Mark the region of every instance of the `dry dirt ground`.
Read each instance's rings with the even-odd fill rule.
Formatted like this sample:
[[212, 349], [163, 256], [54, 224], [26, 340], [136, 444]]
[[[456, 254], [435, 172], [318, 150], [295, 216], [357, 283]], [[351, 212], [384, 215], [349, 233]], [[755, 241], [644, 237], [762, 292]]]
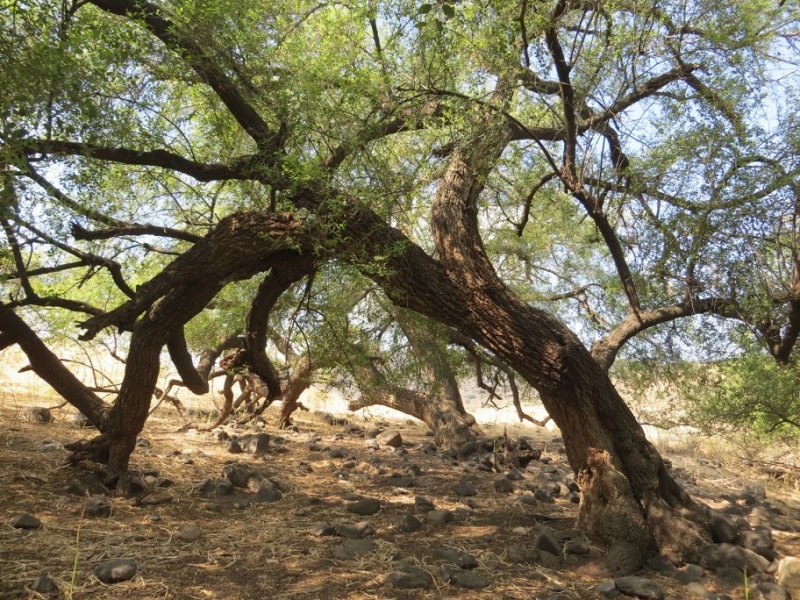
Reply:
[[[512, 493], [497, 493], [493, 482], [502, 475], [483, 472], [421, 450], [431, 440], [422, 424], [406, 420], [355, 420], [362, 433], [350, 433], [345, 426], [328, 424], [320, 413], [298, 413], [299, 432], [277, 432], [275, 415], [267, 413], [266, 423], [256, 429], [274, 436], [266, 455], [232, 454], [211, 433], [177, 431], [181, 423], [173, 408], [159, 407], [141, 435], [150, 445], [138, 447], [132, 459], [132, 471], [170, 479], [172, 486], [152, 490], [151, 503], [112, 497], [110, 517], [93, 519], [83, 515], [86, 497], [64, 491], [74, 481], [94, 492], [102, 491], [90, 465], [68, 465], [62, 444], [94, 435], [74, 426], [69, 409], [55, 410], [52, 424], [34, 424], [20, 420], [20, 408], [34, 402], [0, 399], [0, 598], [43, 598], [29, 588], [36, 577], [47, 573], [58, 584], [61, 598], [300, 599], [456, 598], [467, 599], [597, 599], [593, 588], [605, 578], [598, 570], [604, 550], [593, 547], [588, 555], [562, 555], [559, 564], [513, 564], [507, 550], [513, 544], [528, 548], [543, 524], [557, 531], [573, 527], [577, 506], [562, 498], [551, 504], [528, 505], [521, 502], [525, 481], [536, 482], [541, 461], [533, 463]], [[792, 531], [774, 532], [779, 555], [800, 556], [800, 501], [793, 483], [780, 483], [734, 459], [728, 465], [685, 446], [666, 451], [680, 480], [707, 502], [715, 503], [723, 493], [738, 494], [754, 484], [766, 486], [769, 501], [779, 508]], [[279, 502], [260, 504], [241, 502], [244, 493], [204, 500], [197, 489], [204, 480], [220, 476], [226, 463], [241, 462], [278, 482], [284, 494]], [[375, 528], [373, 551], [359, 558], [344, 561], [333, 554], [344, 538], [312, 535], [316, 526], [366, 520]], [[464, 550], [478, 559], [476, 571], [490, 582], [485, 589], [469, 589], [445, 583], [434, 550], [440, 547]], [[416, 496], [425, 496], [438, 507], [458, 512], [452, 524], [432, 525], [421, 514], [422, 530], [412, 533], [397, 532], [391, 524], [401, 515], [413, 511]], [[434, 577], [431, 589], [399, 590], [385, 580], [399, 558], [425, 569]], [[132, 581], [103, 585], [94, 575], [94, 568], [106, 559], [133, 557], [140, 567]], [[364, 432], [382, 425], [400, 430], [408, 454], [399, 457], [389, 449], [368, 449]], [[557, 432], [525, 427], [526, 433], [559, 470], [568, 471]], [[361, 518], [346, 511], [347, 501], [362, 496], [381, 500], [381, 512]], [[672, 578], [650, 571], [643, 573], [676, 598], [687, 598], [686, 589]], [[11, 528], [10, 521], [19, 513], [34, 513], [44, 524], [32, 532]], [[467, 482], [479, 490], [469, 511], [452, 487], [459, 482]], [[186, 525], [199, 525], [203, 531], [197, 541], [181, 541], [176, 535]], [[401, 489], [386, 481], [391, 474], [412, 475], [413, 485]], [[733, 598], [745, 598], [743, 588], [726, 591]], [[704, 585], [714, 591], [713, 579]]]

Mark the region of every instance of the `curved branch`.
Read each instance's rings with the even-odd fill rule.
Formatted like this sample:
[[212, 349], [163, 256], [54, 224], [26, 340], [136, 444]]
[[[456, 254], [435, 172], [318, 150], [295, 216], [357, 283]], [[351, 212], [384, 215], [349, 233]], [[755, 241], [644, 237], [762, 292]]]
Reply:
[[74, 238], [78, 240], [90, 241], [108, 239], [124, 236], [154, 236], [167, 237], [193, 243], [197, 242], [203, 238], [201, 236], [184, 231], [167, 227], [145, 224], [121, 224], [117, 226], [101, 230], [89, 231], [76, 222], [71, 225], [71, 232]]
[[630, 339], [649, 328], [685, 317], [710, 313], [747, 322], [745, 316], [741, 313], [733, 299], [713, 298], [697, 299], [636, 314], [630, 314], [606, 336], [592, 345], [591, 354], [602, 367], [607, 370], [612, 366], [619, 351]]

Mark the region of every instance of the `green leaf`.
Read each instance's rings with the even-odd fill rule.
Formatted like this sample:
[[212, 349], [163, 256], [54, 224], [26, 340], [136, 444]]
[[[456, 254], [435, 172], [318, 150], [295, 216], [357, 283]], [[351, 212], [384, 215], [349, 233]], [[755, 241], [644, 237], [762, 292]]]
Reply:
[[442, 7], [442, 11], [447, 18], [454, 18], [456, 13], [455, 10], [454, 6], [450, 4], [443, 4]]
[[428, 14], [432, 9], [432, 5], [428, 3], [421, 5], [418, 10], [417, 13], [421, 15]]

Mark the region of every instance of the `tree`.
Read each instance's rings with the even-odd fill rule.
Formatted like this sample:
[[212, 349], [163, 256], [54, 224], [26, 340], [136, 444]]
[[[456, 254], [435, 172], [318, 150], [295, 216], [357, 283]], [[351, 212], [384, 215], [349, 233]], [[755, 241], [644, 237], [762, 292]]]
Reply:
[[[579, 524], [598, 539], [614, 543], [624, 569], [636, 568], [646, 549], [657, 548], [675, 560], [696, 558], [706, 537], [702, 511], [674, 481], [605, 372], [611, 359], [590, 352], [562, 319], [525, 299], [506, 264], [512, 255], [534, 264], [527, 224], [557, 206], [576, 230], [594, 232], [587, 252], [624, 299], [618, 306], [643, 328], [661, 322], [644, 302], [665, 298], [641, 293], [652, 270], [680, 266], [687, 295], [678, 316], [694, 314], [703, 301], [720, 313], [730, 299], [701, 295], [694, 282], [699, 245], [673, 243], [668, 228], [692, 212], [662, 187], [701, 185], [685, 164], [711, 132], [724, 132], [726, 150], [756, 134], [757, 124], [743, 119], [775, 45], [792, 44], [793, 7], [753, 2], [638, 3], [522, 2], [356, 5], [291, 2], [148, 2], [144, 0], [98, 0], [53, 6], [45, 2], [18, 5], [3, 18], [1, 50], [11, 67], [2, 75], [6, 188], [4, 215], [16, 286], [0, 317], [4, 343], [24, 343], [13, 311], [32, 305], [84, 311], [82, 339], [92, 339], [109, 326], [131, 332], [125, 376], [113, 408], [94, 411], [102, 435], [80, 448], [107, 462], [110, 477], [123, 480], [156, 383], [161, 349], [166, 345], [183, 381], [203, 389], [185, 345], [184, 328], [230, 283], [267, 273], [251, 301], [240, 362], [261, 379], [270, 399], [281, 393], [279, 377], [264, 349], [274, 305], [291, 285], [328, 260], [349, 264], [380, 286], [394, 303], [443, 324], [483, 347], [537, 390], [564, 437], [567, 454], [582, 489]], [[31, 282], [38, 277], [83, 279], [100, 271], [110, 291], [102, 308], [81, 301], [68, 290], [49, 296]], [[702, 209], [688, 227], [709, 249], [719, 227]], [[498, 253], [504, 233], [493, 228], [506, 216], [522, 240]], [[635, 246], [650, 241], [663, 260], [642, 261], [637, 272]], [[55, 364], [31, 344], [31, 364], [44, 377]], [[654, 175], [647, 167], [671, 147], [676, 160]], [[79, 386], [62, 391], [72, 403], [97, 404]], [[549, 247], [556, 263], [568, 262], [572, 249]], [[132, 285], [138, 263], [157, 273]], [[713, 156], [703, 163], [709, 173], [720, 167]], [[45, 196], [43, 220], [32, 203]], [[152, 253], [154, 235], [168, 246]]]

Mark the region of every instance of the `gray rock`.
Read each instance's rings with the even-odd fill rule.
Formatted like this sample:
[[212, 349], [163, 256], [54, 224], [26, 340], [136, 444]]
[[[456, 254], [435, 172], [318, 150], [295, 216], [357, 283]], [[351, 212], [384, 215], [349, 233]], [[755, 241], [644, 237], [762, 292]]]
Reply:
[[398, 531], [405, 533], [412, 533], [418, 531], [422, 528], [422, 523], [413, 515], [408, 513], [396, 518], [393, 522], [393, 528]]
[[792, 598], [800, 598], [800, 558], [792, 557], [785, 557], [779, 562], [776, 575], [776, 579], [777, 583], [786, 589]]
[[391, 430], [391, 429], [382, 432], [375, 437], [376, 441], [382, 446], [388, 446], [394, 448], [399, 448], [402, 444], [402, 435], [396, 430]]
[[420, 513], [428, 513], [435, 510], [435, 506], [432, 501], [422, 496], [415, 496], [415, 510]]
[[258, 490], [253, 499], [253, 503], [270, 503], [280, 501], [282, 498], [282, 492], [278, 487], [271, 482], [266, 482]]
[[243, 436], [237, 440], [241, 447], [248, 453], [256, 455], [262, 455], [266, 453], [270, 444], [270, 435], [264, 432], [255, 434]]
[[381, 505], [379, 500], [372, 498], [363, 498], [355, 502], [347, 505], [346, 510], [352, 513], [367, 516], [377, 514], [381, 509]]
[[499, 479], [495, 480], [494, 485], [495, 490], [499, 493], [504, 493], [506, 494], [514, 492], [514, 487], [513, 483], [509, 478], [504, 477]]
[[403, 565], [400, 569], [390, 572], [387, 576], [386, 583], [398, 589], [429, 589], [433, 584], [433, 578], [426, 570], [416, 567]]
[[689, 597], [694, 598], [699, 598], [703, 600], [713, 600], [717, 597], [705, 588], [701, 583], [697, 582], [691, 582], [686, 585], [686, 591]]
[[224, 478], [231, 482], [234, 486], [247, 489], [249, 480], [254, 475], [249, 466], [245, 464], [237, 463], [224, 466], [222, 474]]
[[429, 522], [435, 525], [444, 525], [453, 521], [454, 517], [453, 513], [449, 510], [445, 509], [435, 510], [428, 513], [427, 516]]
[[444, 561], [447, 564], [453, 565], [462, 569], [472, 569], [478, 566], [478, 561], [473, 555], [466, 552], [455, 549], [447, 548], [434, 548], [433, 553], [434, 558]]
[[761, 600], [789, 600], [789, 596], [786, 589], [782, 586], [771, 582], [760, 582], [756, 588]]
[[557, 555], [561, 552], [561, 545], [552, 529], [546, 526], [543, 526], [535, 537], [533, 545], [535, 549], [544, 551], [552, 554]]
[[733, 520], [720, 514], [716, 514], [711, 520], [710, 525], [712, 540], [716, 543], [725, 543], [736, 544], [739, 538], [739, 531]]
[[374, 535], [375, 529], [366, 521], [362, 521], [357, 523], [344, 523], [337, 525], [335, 529], [336, 535], [352, 539], [362, 539]]
[[312, 536], [319, 537], [329, 537], [337, 535], [337, 528], [330, 524], [325, 523], [316, 526], [312, 528], [309, 532]]
[[36, 516], [25, 513], [17, 516], [12, 519], [11, 524], [12, 528], [30, 530], [41, 528], [42, 523]]
[[535, 562], [545, 568], [552, 570], [560, 570], [563, 566], [563, 562], [560, 557], [560, 556], [544, 550], [539, 550], [536, 555]]
[[540, 504], [538, 500], [534, 496], [533, 494], [524, 494], [519, 497], [519, 501], [523, 504], [533, 506]]
[[765, 558], [771, 562], [777, 557], [774, 547], [774, 543], [770, 529], [766, 527], [760, 526], [752, 530], [743, 532], [741, 538], [741, 545], [745, 548], [754, 552]]
[[137, 562], [131, 558], [125, 558], [121, 559], [114, 559], [106, 561], [100, 565], [95, 570], [95, 576], [102, 582], [108, 584], [116, 583], [132, 579], [136, 574], [138, 567]]
[[43, 595], [49, 594], [57, 590], [57, 587], [54, 581], [47, 575], [41, 575], [35, 580], [31, 586], [31, 588], [33, 591]]
[[434, 455], [437, 453], [438, 449], [435, 443], [429, 442], [422, 445], [421, 448], [422, 452], [427, 455]]
[[49, 409], [42, 407], [30, 407], [23, 409], [20, 413], [20, 417], [22, 421], [34, 423], [46, 424], [52, 422], [52, 415]]
[[462, 497], [469, 497], [478, 495], [478, 490], [473, 486], [464, 482], [461, 482], [453, 486], [453, 491], [457, 496]]
[[534, 498], [540, 502], [545, 503], [552, 504], [555, 502], [551, 494], [548, 493], [545, 489], [541, 488], [534, 489]]
[[454, 570], [443, 567], [441, 572], [444, 580], [455, 586], [473, 589], [480, 589], [488, 587], [490, 583], [489, 579], [485, 576], [479, 573], [472, 571]]
[[729, 544], [716, 544], [708, 547], [706, 551], [703, 553], [702, 566], [716, 570], [725, 567], [732, 567], [742, 571], [747, 568], [749, 573], [766, 572], [769, 567], [769, 561], [752, 551], [747, 549]]
[[695, 582], [699, 582], [704, 578], [705, 572], [703, 568], [697, 565], [689, 564], [674, 573], [674, 578], [678, 581], [684, 584], [687, 584]]
[[79, 428], [83, 429], [84, 428], [94, 428], [94, 424], [90, 421], [88, 417], [79, 412], [73, 416], [73, 424]]
[[528, 555], [522, 546], [517, 544], [513, 544], [507, 547], [506, 553], [507, 559], [509, 563], [516, 564], [524, 564], [528, 562]]
[[217, 498], [231, 494], [233, 490], [233, 485], [228, 481], [219, 478], [213, 480], [209, 479], [204, 481], [199, 487], [199, 493], [202, 498]]
[[189, 542], [193, 542], [197, 540], [201, 537], [202, 533], [202, 529], [198, 526], [193, 524], [189, 524], [181, 528], [181, 529], [177, 535], [177, 538], [183, 541]]
[[111, 503], [107, 497], [100, 495], [93, 495], [86, 500], [85, 511], [86, 516], [96, 518], [105, 518], [110, 516], [111, 512]]
[[595, 592], [604, 598], [616, 598], [620, 595], [616, 587], [614, 580], [607, 580], [602, 582], [595, 587]]
[[403, 488], [409, 488], [415, 486], [415, 481], [412, 477], [397, 475], [392, 475], [385, 480], [387, 485], [394, 487]]
[[349, 539], [332, 550], [333, 557], [343, 560], [352, 560], [369, 553], [374, 549], [375, 544], [371, 538], [364, 538], [355, 540]]
[[617, 589], [624, 594], [648, 600], [664, 600], [665, 596], [663, 591], [656, 583], [649, 579], [637, 576], [618, 577], [614, 581]]
[[232, 454], [240, 454], [244, 452], [244, 451], [240, 444], [235, 440], [230, 440], [227, 445], [227, 451]]

